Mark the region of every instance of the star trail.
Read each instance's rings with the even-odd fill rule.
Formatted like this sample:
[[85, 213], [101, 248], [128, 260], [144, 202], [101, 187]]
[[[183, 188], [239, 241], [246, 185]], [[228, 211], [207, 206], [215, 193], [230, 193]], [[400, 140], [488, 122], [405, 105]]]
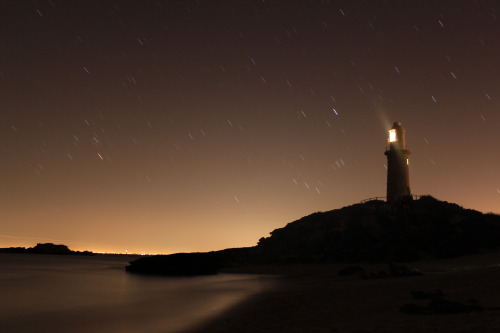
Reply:
[[0, 164], [0, 246], [33, 246], [34, 240], [57, 240], [75, 250], [145, 253], [204, 251], [252, 245], [275, 228], [316, 211], [326, 211], [385, 194], [387, 131], [396, 120], [404, 123], [410, 158], [411, 193], [426, 194], [484, 212], [500, 213], [500, 21], [500, 4], [495, 1], [242, 1], [39, 1], [4, 1], [0, 6], [0, 132], [2, 160]]

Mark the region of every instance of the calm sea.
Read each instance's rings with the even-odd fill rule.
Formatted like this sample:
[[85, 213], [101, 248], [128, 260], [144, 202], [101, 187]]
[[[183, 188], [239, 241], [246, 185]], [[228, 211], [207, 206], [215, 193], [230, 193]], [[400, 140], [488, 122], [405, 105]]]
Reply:
[[124, 267], [131, 257], [30, 255], [24, 254], [0, 254], [0, 333], [19, 332], [160, 332], [183, 332], [220, 313], [251, 295], [269, 287], [270, 281], [265, 277], [253, 275], [223, 274], [212, 276], [178, 278], [143, 276], [125, 273]]

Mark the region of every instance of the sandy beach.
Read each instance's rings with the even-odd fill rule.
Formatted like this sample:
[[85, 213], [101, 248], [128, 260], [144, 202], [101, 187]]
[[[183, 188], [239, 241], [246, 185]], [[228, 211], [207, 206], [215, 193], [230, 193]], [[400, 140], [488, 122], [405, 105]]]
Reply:
[[[355, 275], [347, 276], [339, 276], [337, 271], [349, 265], [294, 265], [249, 267], [238, 269], [242, 273], [274, 274], [270, 277], [279, 280], [275, 288], [257, 294], [214, 319], [197, 328], [194, 332], [394, 332], [498, 332], [500, 328], [500, 291], [498, 287], [500, 279], [500, 253], [492, 253], [445, 260], [428, 260], [405, 265], [425, 272], [423, 276], [393, 277], [381, 279], [362, 279]], [[430, 301], [414, 299], [412, 291], [434, 292], [437, 288], [445, 293], [444, 299], [466, 303], [475, 302], [485, 308], [483, 312], [478, 311], [456, 314], [411, 314], [400, 311], [401, 307], [409, 303], [424, 306]], [[366, 271], [375, 272], [386, 269], [387, 265], [366, 265], [361, 265]]]

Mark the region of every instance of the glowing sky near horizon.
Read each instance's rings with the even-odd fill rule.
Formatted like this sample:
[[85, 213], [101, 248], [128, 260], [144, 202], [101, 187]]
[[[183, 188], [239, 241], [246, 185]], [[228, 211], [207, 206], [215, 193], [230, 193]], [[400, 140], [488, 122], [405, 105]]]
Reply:
[[36, 1], [4, 1], [0, 6], [0, 130], [2, 161], [0, 165], [0, 247], [33, 246], [38, 242], [60, 242], [75, 250], [150, 253], [211, 250], [252, 245], [275, 228], [316, 211], [326, 211], [385, 194], [387, 131], [395, 120], [404, 124], [410, 157], [410, 181], [413, 194], [427, 194], [480, 211], [500, 213], [500, 1], [256, 1], [84, 1], [40, 0]]

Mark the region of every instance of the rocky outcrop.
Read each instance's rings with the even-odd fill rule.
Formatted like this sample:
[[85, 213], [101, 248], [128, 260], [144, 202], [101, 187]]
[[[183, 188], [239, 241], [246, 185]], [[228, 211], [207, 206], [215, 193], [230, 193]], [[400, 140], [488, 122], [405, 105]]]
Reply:
[[221, 268], [245, 264], [251, 261], [248, 256], [252, 248], [238, 248], [236, 249], [229, 249], [205, 253], [179, 253], [168, 255], [159, 255], [141, 258], [131, 262], [126, 268], [126, 272], [153, 275], [184, 276], [205, 275], [216, 274]]

